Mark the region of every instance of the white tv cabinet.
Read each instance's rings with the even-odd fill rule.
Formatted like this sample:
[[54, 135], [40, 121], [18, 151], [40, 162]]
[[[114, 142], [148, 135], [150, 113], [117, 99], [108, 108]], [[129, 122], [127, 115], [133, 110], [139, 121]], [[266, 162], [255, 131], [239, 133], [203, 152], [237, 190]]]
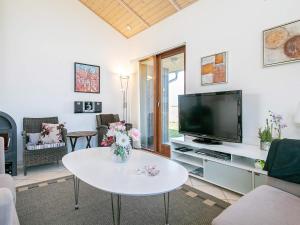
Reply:
[[[172, 160], [176, 161], [185, 166], [190, 173], [190, 176], [206, 181], [241, 194], [245, 194], [257, 187], [266, 183], [267, 172], [260, 169], [256, 169], [254, 164], [256, 159], [266, 160], [267, 156], [267, 151], [261, 151], [258, 146], [255, 146], [243, 144], [227, 143], [225, 142], [221, 145], [211, 145], [196, 143], [192, 141], [192, 137], [184, 136], [186, 137], [175, 138], [171, 139], [170, 143], [171, 147], [171, 156]], [[231, 160], [223, 160], [195, 153], [196, 150], [201, 148], [209, 149], [210, 150], [231, 154]], [[193, 149], [193, 151], [183, 152], [174, 149], [178, 147], [187, 147]], [[190, 172], [199, 167], [200, 174], [198, 176]]]

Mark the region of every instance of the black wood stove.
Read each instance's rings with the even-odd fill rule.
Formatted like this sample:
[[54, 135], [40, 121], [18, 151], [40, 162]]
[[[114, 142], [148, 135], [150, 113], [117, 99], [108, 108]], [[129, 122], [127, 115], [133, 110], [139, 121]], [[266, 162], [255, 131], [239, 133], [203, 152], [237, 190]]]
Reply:
[[17, 129], [16, 124], [12, 117], [5, 113], [0, 111], [0, 137], [4, 137], [5, 151], [5, 167], [6, 173], [8, 173], [14, 176], [18, 175], [17, 174]]

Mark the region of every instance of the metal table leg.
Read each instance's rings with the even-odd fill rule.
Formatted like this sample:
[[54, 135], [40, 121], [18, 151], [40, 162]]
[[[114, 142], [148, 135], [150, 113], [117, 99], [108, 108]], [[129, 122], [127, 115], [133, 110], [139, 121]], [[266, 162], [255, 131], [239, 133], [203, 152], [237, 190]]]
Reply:
[[72, 152], [76, 151], [75, 150], [76, 145], [77, 141], [77, 137], [74, 138], [74, 143], [72, 137], [70, 137], [70, 141], [72, 149]]
[[170, 203], [169, 205], [170, 201], [170, 192], [166, 193], [164, 193], [164, 203], [165, 219], [165, 224], [168, 225], [169, 225], [169, 207]]
[[79, 209], [78, 198], [79, 200], [79, 184], [80, 180], [74, 175], [73, 177], [74, 183], [74, 187], [75, 203], [75, 210]]
[[90, 144], [92, 137], [93, 136], [88, 136], [86, 137], [87, 141], [87, 145], [86, 148], [91, 148], [91, 142]]
[[115, 203], [114, 194], [111, 193], [111, 200], [112, 210], [113, 224], [116, 225], [120, 225], [121, 223], [120, 219], [121, 217], [121, 195], [117, 194], [115, 195], [116, 197], [116, 206], [115, 208]]

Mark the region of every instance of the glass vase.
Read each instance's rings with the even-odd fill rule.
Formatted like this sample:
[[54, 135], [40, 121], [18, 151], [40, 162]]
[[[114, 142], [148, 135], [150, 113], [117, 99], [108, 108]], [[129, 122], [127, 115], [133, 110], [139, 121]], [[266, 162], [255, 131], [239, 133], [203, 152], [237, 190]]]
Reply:
[[121, 163], [127, 162], [130, 157], [132, 149], [131, 145], [127, 146], [128, 147], [123, 147], [119, 146], [114, 143], [111, 147], [112, 157], [113, 161]]

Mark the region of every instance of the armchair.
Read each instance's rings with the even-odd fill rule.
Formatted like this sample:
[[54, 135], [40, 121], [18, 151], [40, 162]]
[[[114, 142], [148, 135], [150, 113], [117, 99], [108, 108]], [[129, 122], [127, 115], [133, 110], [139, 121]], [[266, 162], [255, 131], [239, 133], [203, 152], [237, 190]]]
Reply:
[[28, 139], [27, 133], [37, 133], [41, 132], [42, 123], [48, 123], [59, 124], [58, 117], [51, 117], [47, 118], [24, 118], [23, 121], [23, 159], [24, 175], [26, 176], [28, 167], [37, 165], [41, 165], [54, 162], [58, 163], [67, 152], [67, 130], [63, 127], [62, 134], [62, 139], [65, 144], [64, 146], [47, 148], [41, 149], [32, 150], [28, 150], [26, 146], [29, 140]]
[[[117, 114], [98, 114], [100, 115], [96, 115], [97, 126], [98, 138], [98, 146], [101, 147], [101, 143], [105, 134], [107, 133], [109, 126], [110, 123], [119, 122], [120, 122], [119, 115]], [[125, 123], [126, 129], [126, 130], [130, 130], [132, 128], [132, 124], [130, 123]]]
[[3, 173], [5, 172], [4, 144], [4, 140], [1, 136], [0, 139], [0, 224], [11, 225], [19, 225], [19, 221], [17, 215], [15, 205], [16, 198], [16, 194], [14, 182], [11, 176], [7, 174]]

